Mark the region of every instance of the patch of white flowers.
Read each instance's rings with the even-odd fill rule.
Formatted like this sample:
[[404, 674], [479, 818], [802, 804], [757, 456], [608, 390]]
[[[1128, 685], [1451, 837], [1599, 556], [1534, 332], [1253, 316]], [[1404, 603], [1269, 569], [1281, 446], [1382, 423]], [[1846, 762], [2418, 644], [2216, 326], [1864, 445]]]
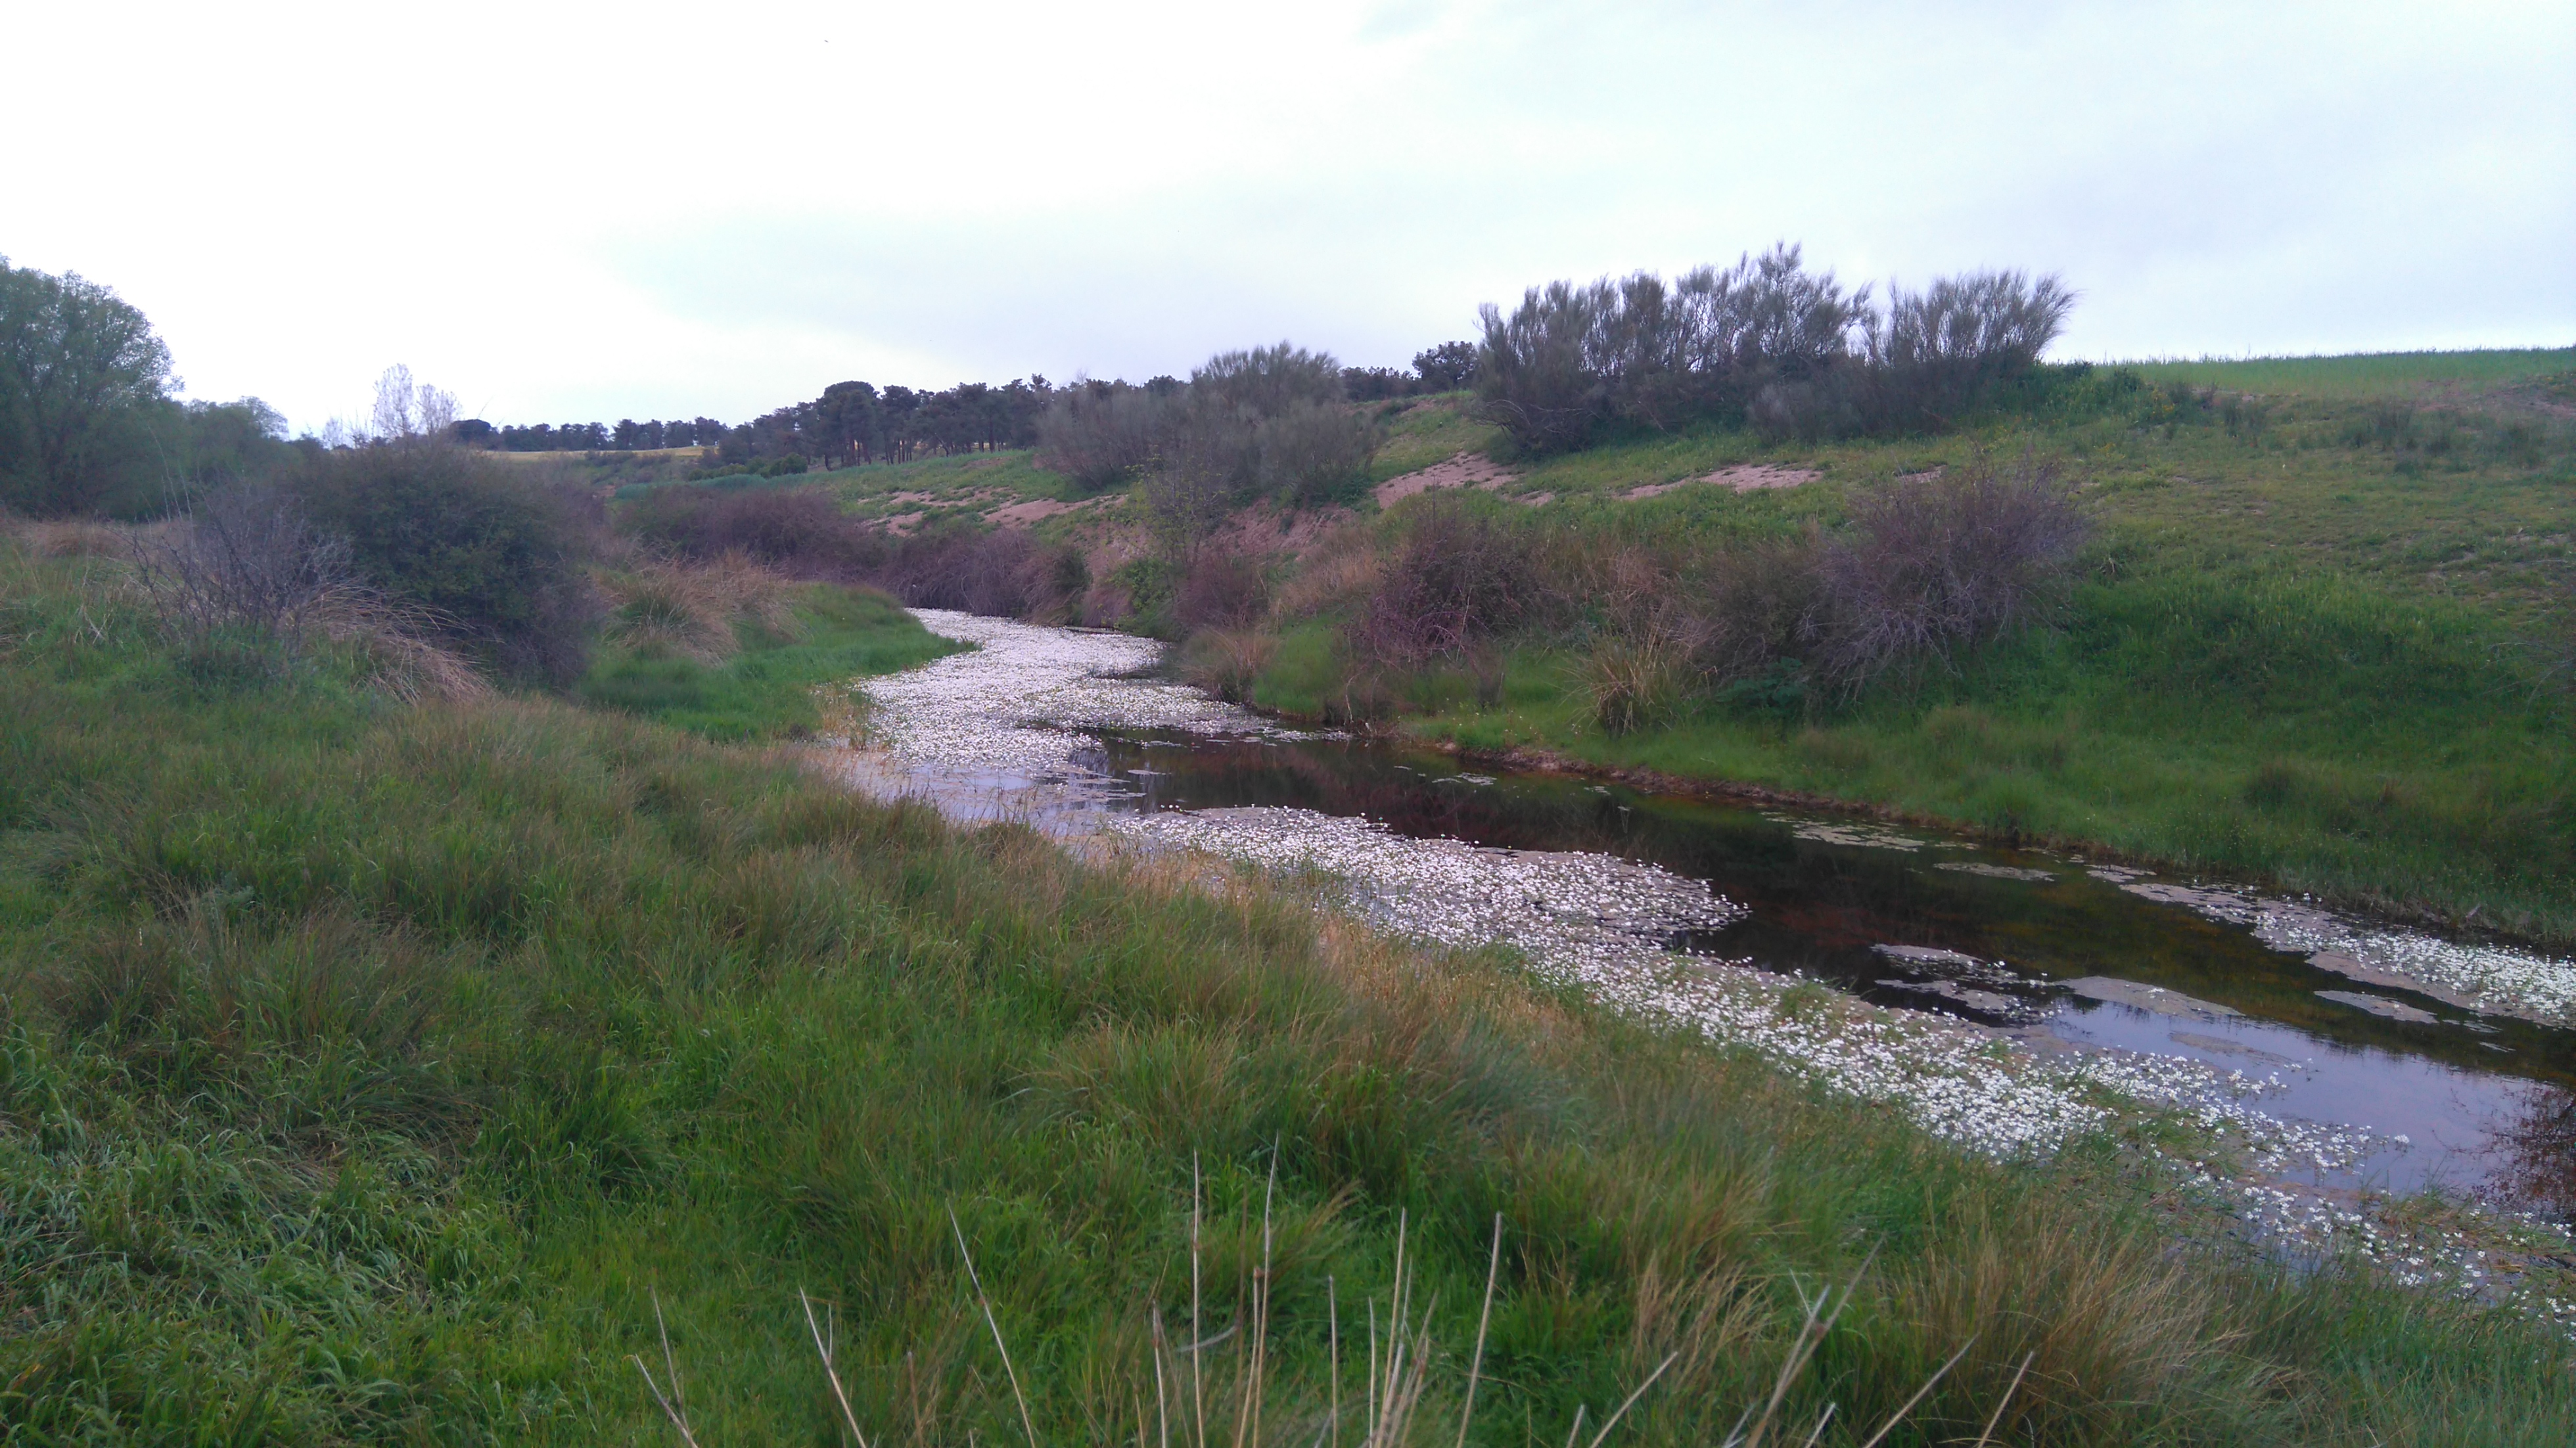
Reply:
[[2304, 902], [2246, 892], [2125, 879], [2121, 888], [2161, 902], [2183, 906], [2211, 918], [2243, 926], [2272, 948], [2308, 954], [2318, 965], [2373, 983], [2407, 986], [2470, 1009], [2519, 1016], [2552, 1026], [2576, 1024], [2576, 961], [2499, 947], [2450, 941], [2417, 932], [2360, 926]]

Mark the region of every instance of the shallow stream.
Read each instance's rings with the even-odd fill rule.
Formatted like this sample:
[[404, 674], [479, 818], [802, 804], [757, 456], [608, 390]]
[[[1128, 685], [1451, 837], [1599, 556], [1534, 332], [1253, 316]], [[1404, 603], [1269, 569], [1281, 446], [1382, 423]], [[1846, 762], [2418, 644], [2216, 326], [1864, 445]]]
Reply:
[[[849, 766], [866, 783], [930, 796], [957, 814], [1001, 815], [1347, 879], [1350, 904], [1397, 930], [1456, 945], [1501, 941], [1616, 1004], [1669, 1017], [1768, 1054], [1834, 1088], [1904, 1106], [1932, 1128], [1990, 1150], [2044, 1145], [2104, 1120], [2106, 1098], [2183, 1111], [2244, 1142], [2260, 1176], [2300, 1195], [2289, 1211], [2330, 1232], [2351, 1192], [2442, 1186], [2563, 1222], [2576, 1203], [2576, 962], [2360, 921], [2277, 897], [1828, 815], [1663, 797], [1571, 776], [1482, 772], [1431, 750], [1281, 728], [1179, 686], [1143, 678], [1157, 646], [1133, 638], [924, 611], [928, 626], [980, 648], [870, 685], [870, 745]], [[1821, 1023], [1781, 1004], [1804, 979], [1864, 1002]]]

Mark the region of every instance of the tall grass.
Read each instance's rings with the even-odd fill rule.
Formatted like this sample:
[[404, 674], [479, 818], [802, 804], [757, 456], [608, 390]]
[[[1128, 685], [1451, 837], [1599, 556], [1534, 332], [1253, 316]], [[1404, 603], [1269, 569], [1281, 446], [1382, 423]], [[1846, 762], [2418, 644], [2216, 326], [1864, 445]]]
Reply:
[[[1997, 1442], [2564, 1442], [2573, 1426], [2561, 1344], [2517, 1324], [2333, 1271], [2296, 1276], [2169, 1234], [2123, 1159], [2091, 1152], [2019, 1167], [1974, 1159], [1737, 1060], [1532, 989], [1499, 957], [1416, 954], [1249, 879], [1211, 890], [1199, 866], [1077, 861], [1023, 828], [952, 829], [923, 808], [853, 799], [785, 760], [542, 699], [405, 708], [324, 659], [285, 680], [214, 685], [179, 672], [136, 608], [80, 584], [81, 559], [0, 554], [0, 1194], [0, 1419], [19, 1440], [631, 1442], [668, 1426], [627, 1357], [679, 1364], [693, 1432], [705, 1443], [828, 1439], [843, 1428], [796, 1294], [830, 1306], [832, 1363], [871, 1442], [1131, 1441], [1181, 1316], [1198, 1313], [1188, 1345], [1262, 1326], [1263, 1441], [1312, 1443], [1319, 1405], [1350, 1401], [1368, 1302], [1402, 1290], [1416, 1441], [1452, 1442], [1474, 1383], [1473, 1442], [1599, 1422], [1669, 1360], [1618, 1441], [1718, 1442], [1812, 1336], [1775, 1419], [1851, 1444], [1905, 1408], [1894, 1443], [1974, 1437], [2001, 1408]], [[1810, 1323], [1813, 1283], [1849, 1280], [1875, 1243], [1876, 1261], [1829, 1332]], [[1228, 1380], [1208, 1373], [1211, 1435]]]

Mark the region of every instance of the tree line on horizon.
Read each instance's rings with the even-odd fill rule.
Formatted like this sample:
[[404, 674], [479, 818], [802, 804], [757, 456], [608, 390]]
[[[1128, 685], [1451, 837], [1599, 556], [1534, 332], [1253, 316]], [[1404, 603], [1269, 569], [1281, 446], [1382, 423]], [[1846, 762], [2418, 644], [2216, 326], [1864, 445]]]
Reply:
[[[454, 423], [454, 438], [468, 445], [512, 451], [636, 451], [696, 447], [717, 449], [725, 464], [745, 464], [797, 456], [827, 468], [1038, 445], [1038, 419], [1066, 390], [1035, 373], [1003, 384], [963, 383], [938, 391], [855, 381], [836, 382], [816, 397], [731, 427], [712, 417], [496, 426], [479, 418]], [[1463, 389], [1475, 376], [1477, 349], [1471, 342], [1453, 341], [1417, 353], [1411, 371], [1385, 367], [1336, 367], [1348, 401], [1367, 402]], [[1183, 384], [1166, 374], [1139, 385], [1078, 379], [1075, 388], [1140, 386], [1167, 392]]]
[[[100, 283], [0, 265], [0, 505], [35, 514], [88, 511], [138, 517], [176, 507], [189, 490], [281, 467], [289, 452], [367, 445], [389, 426], [490, 450], [609, 452], [700, 447], [730, 468], [827, 468], [1030, 447], [1092, 488], [1125, 476], [1199, 477], [1194, 498], [1272, 493], [1300, 503], [1337, 495], [1373, 450], [1362, 427], [1327, 414], [1408, 397], [1473, 389], [1476, 411], [1528, 453], [1584, 448], [1624, 430], [1745, 425], [1774, 438], [1942, 432], [2027, 390], [2075, 300], [2058, 278], [1992, 270], [1937, 280], [1917, 292], [1889, 285], [1883, 302], [1804, 266], [1798, 247], [1782, 244], [1727, 268], [1701, 267], [1669, 282], [1652, 273], [1530, 288], [1514, 311], [1484, 306], [1480, 340], [1445, 342], [1416, 354], [1411, 369], [1342, 366], [1329, 355], [1288, 347], [1221, 354], [1188, 380], [1052, 382], [1040, 375], [930, 390], [852, 380], [737, 425], [709, 417], [513, 425], [455, 418], [452, 395], [387, 374], [418, 414], [287, 441], [282, 417], [254, 397], [221, 403], [176, 400], [168, 351], [143, 314]], [[1249, 364], [1255, 383], [1227, 370]]]

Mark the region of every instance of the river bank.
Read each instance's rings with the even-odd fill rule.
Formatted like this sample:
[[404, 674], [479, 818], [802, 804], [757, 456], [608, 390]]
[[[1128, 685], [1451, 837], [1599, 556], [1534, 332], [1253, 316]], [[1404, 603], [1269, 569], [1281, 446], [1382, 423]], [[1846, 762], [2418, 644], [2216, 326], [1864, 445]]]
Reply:
[[43, 557], [0, 542], [0, 1007], [1, 1415], [22, 1437], [183, 1437], [238, 1442], [644, 1443], [670, 1431], [635, 1367], [678, 1368], [701, 1442], [811, 1441], [841, 1421], [799, 1301], [810, 1301], [857, 1421], [896, 1442], [1149, 1440], [1155, 1368], [1188, 1320], [1211, 1398], [1248, 1386], [1256, 1320], [1267, 1425], [1303, 1444], [1353, 1409], [1369, 1314], [1409, 1281], [1429, 1336], [1421, 1421], [1455, 1442], [1472, 1346], [1485, 1343], [1470, 1442], [1500, 1444], [1599, 1420], [1666, 1363], [1613, 1441], [1706, 1444], [1774, 1392], [1819, 1283], [1850, 1285], [1851, 1302], [1781, 1406], [1846, 1445], [1913, 1403], [1895, 1442], [1974, 1437], [1998, 1410], [2009, 1441], [2558, 1443], [2576, 1433], [2563, 1337], [2360, 1269], [2288, 1272], [2217, 1230], [2179, 1237], [2153, 1158], [2077, 1149], [2005, 1164], [1781, 1073], [1554, 990], [1498, 953], [1418, 947], [1315, 911], [1316, 889], [1157, 849], [1071, 851], [1012, 821], [971, 823], [817, 784], [814, 746], [717, 745], [641, 718], [528, 694], [424, 704], [378, 688], [360, 660], [321, 648], [278, 677], [193, 671], [107, 561]]
[[[2364, 1099], [2391, 1086], [2363, 1079], [2304, 1091], [2280, 1078], [2291, 1059], [2253, 1043], [2246, 1013], [2159, 985], [2118, 980], [2120, 950], [2110, 945], [2070, 993], [2123, 1014], [2169, 1020], [2177, 1049], [2155, 1033], [2034, 1030], [2048, 996], [2029, 998], [2033, 961], [1979, 957], [1910, 941], [1882, 940], [1870, 947], [1917, 978], [1877, 983], [1938, 996], [1951, 1015], [1877, 1005], [1820, 987], [1812, 972], [1730, 952], [1728, 932], [1750, 913], [1725, 886], [1601, 850], [1499, 848], [1412, 825], [1390, 829], [1384, 793], [1375, 819], [1271, 803], [1207, 803], [1269, 797], [1199, 785], [1200, 808], [1176, 803], [1178, 759], [1213, 751], [1257, 771], [1275, 756], [1355, 747], [1346, 738], [1295, 729], [1144, 674], [1156, 649], [1133, 638], [923, 611], [928, 627], [976, 649], [871, 689], [870, 735], [896, 763], [874, 771], [876, 787], [920, 791], [977, 816], [1018, 811], [1056, 833], [1210, 856], [1270, 874], [1330, 880], [1324, 897], [1385, 929], [1450, 949], [1508, 946], [1546, 983], [1739, 1051], [1838, 1095], [1894, 1108], [1931, 1133], [2007, 1159], [2061, 1151], [2080, 1139], [2126, 1140], [2130, 1149], [2162, 1155], [2181, 1129], [2191, 1189], [2212, 1193], [2268, 1243], [2398, 1262], [2405, 1276], [2491, 1295], [2489, 1253], [2522, 1263], [2568, 1250], [2555, 1230], [2516, 1212], [2451, 1214], [2436, 1237], [2388, 1224], [2429, 1215], [2412, 1193], [2442, 1178], [2405, 1131], [2266, 1110], [2267, 1097], [2321, 1109], [2359, 1084]], [[2576, 968], [2562, 960], [2468, 947], [2346, 920], [2311, 905], [2219, 892], [2075, 859], [2105, 889], [2241, 932], [2261, 948], [2337, 974], [2302, 992], [2310, 1006], [2494, 1034], [2480, 1019], [2522, 1012], [2550, 1030], [2468, 1045], [2471, 1076], [2446, 1066], [2406, 1089], [2434, 1097], [2477, 1079], [2477, 1048], [2565, 1055], [2564, 1015]], [[1964, 843], [1787, 817], [1787, 831], [1844, 850], [1961, 852]], [[2025, 852], [2018, 864], [1952, 857], [1934, 868], [1986, 878], [2050, 877], [2070, 862]], [[2470, 1001], [2471, 1016], [2439, 1018], [2396, 997], [2339, 989], [2355, 977], [2381, 988]], [[2316, 1022], [2292, 1015], [2265, 1028], [2308, 1045], [2307, 1078], [2340, 1080], [2314, 1056]], [[1495, 777], [1458, 771], [1422, 789], [1494, 793]], [[2513, 1093], [2488, 1093], [2483, 1110], [2502, 1113]], [[2554, 1283], [2534, 1290], [2534, 1303], [2566, 1292]]]

